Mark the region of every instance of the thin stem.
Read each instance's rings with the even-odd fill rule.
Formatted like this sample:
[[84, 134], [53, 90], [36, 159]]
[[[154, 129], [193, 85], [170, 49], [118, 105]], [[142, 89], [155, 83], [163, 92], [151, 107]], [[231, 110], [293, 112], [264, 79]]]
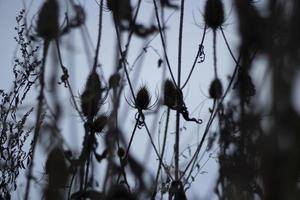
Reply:
[[[86, 121], [85, 120], [79, 108], [75, 99], [75, 97], [69, 81], [67, 77], [66, 79], [63, 80], [66, 84], [70, 94], [70, 97], [75, 109], [79, 115], [82, 121]], [[59, 45], [59, 41], [57, 40], [56, 39], [56, 44], [58, 55], [59, 60], [60, 64], [63, 74], [64, 76], [65, 74], [68, 78], [68, 71], [67, 69], [63, 64], [62, 58]]]
[[156, 175], [156, 177], [154, 186], [155, 188], [152, 196], [152, 200], [154, 200], [157, 192], [157, 188], [158, 182], [159, 177], [162, 165], [162, 162], [161, 162], [163, 158], [165, 150], [167, 137], [168, 128], [170, 112], [170, 108], [167, 109], [166, 121], [164, 135], [163, 144], [162, 146], [161, 159], [159, 163]]
[[131, 145], [135, 134], [136, 130], [137, 129], [140, 118], [140, 114], [136, 120], [136, 122], [133, 130], [131, 136], [128, 146], [126, 150], [125, 157], [125, 159], [127, 159]]
[[202, 147], [204, 141], [212, 123], [217, 114], [219, 110], [222, 106], [222, 104], [230, 89], [232, 85], [238, 70], [240, 58], [240, 54], [239, 57], [239, 58], [232, 75], [229, 83], [226, 89], [224, 94], [220, 100], [214, 112], [214, 108], [213, 110], [206, 126], [206, 128], [203, 135], [201, 140], [192, 158], [186, 167], [180, 179], [184, 176], [186, 172], [192, 163], [194, 163], [193, 160], [196, 159], [197, 159], [199, 153]]
[[237, 66], [238, 62], [238, 61], [235, 57], [232, 51], [225, 35], [224, 31], [222, 27], [220, 27], [221, 32], [226, 45], [228, 49], [230, 54], [234, 61]]
[[161, 164], [169, 177], [172, 179], [170, 180], [173, 180], [172, 176], [171, 176], [169, 171], [168, 170], [168, 169], [163, 162], [161, 157], [160, 156], [158, 151], [155, 145], [152, 137], [149, 130], [147, 125], [145, 121], [144, 120], [144, 125], [146, 129], [146, 131], [148, 135], [153, 148], [158, 158], [161, 163]]
[[101, 41], [102, 31], [102, 23], [103, 9], [102, 11], [103, 5], [103, 0], [100, 1], [99, 12], [99, 20], [98, 31], [98, 35], [96, 49], [94, 61], [93, 68], [93, 70], [97, 70], [96, 69], [98, 63], [98, 59], [100, 48]]
[[114, 23], [117, 37], [118, 43], [117, 41], [118, 45], [119, 52], [121, 56], [122, 65], [125, 72], [126, 78], [128, 82], [131, 93], [133, 98], [134, 103], [135, 105], [136, 100], [133, 88], [129, 75], [128, 71], [126, 66], [125, 59], [123, 56], [123, 54], [121, 44], [120, 34], [118, 29], [117, 22], [116, 18], [114, 16]]
[[[181, 0], [180, 22], [179, 29], [178, 56], [178, 69], [177, 84], [178, 88], [180, 88], [181, 82], [181, 74], [182, 48], [183, 27], [184, 9], [184, 5], [185, 1], [183, 0]], [[178, 180], [179, 174], [179, 153], [180, 131], [180, 113], [178, 109], [176, 112], [176, 125], [175, 144], [174, 150], [175, 152], [175, 180]], [[177, 95], [177, 102], [180, 102], [180, 95]]]
[[40, 88], [38, 99], [37, 111], [36, 118], [35, 126], [34, 135], [32, 143], [32, 156], [29, 168], [29, 170], [27, 178], [26, 188], [25, 193], [24, 200], [28, 200], [29, 196], [31, 182], [33, 170], [33, 163], [35, 155], [35, 151], [38, 138], [41, 127], [41, 122], [43, 107], [44, 94], [45, 82], [44, 78], [45, 74], [45, 66], [48, 49], [49, 45], [49, 41], [45, 40], [44, 43], [43, 54], [43, 58], [39, 76]]
[[165, 58], [166, 60], [167, 66], [173, 82], [175, 86], [176, 85], [177, 85], [171, 68], [167, 53], [166, 46], [164, 38], [162, 29], [159, 17], [157, 3], [156, 5], [156, 0], [153, 0], [153, 2], [155, 9], [155, 13], [158, 26], [159, 30], [159, 32], [160, 36], [163, 49]]
[[215, 79], [219, 78], [218, 77], [217, 68], [217, 62], [216, 47], [216, 30], [213, 30], [213, 61], [214, 71]]
[[190, 79], [194, 69], [197, 63], [198, 58], [201, 54], [203, 50], [204, 46], [203, 45], [206, 33], [207, 26], [205, 24], [204, 31], [202, 37], [201, 42], [199, 46], [198, 51], [195, 58], [191, 69], [186, 80], [181, 88], [181, 89], [185, 89], [184, 88], [187, 84]]

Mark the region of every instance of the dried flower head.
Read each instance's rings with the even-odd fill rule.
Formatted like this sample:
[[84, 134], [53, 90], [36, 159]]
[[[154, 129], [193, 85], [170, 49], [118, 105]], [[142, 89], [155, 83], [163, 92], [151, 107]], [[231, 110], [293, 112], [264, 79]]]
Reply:
[[171, 80], [167, 79], [164, 84], [164, 104], [169, 107], [172, 108], [176, 105], [176, 97], [177, 99], [176, 94], [177, 94], [175, 85], [173, 83]]
[[135, 107], [140, 110], [145, 110], [149, 108], [150, 100], [151, 102], [151, 97], [149, 93], [148, 88], [146, 86], [142, 86], [138, 91], [136, 98], [136, 103]]
[[81, 108], [84, 115], [88, 118], [92, 118], [96, 115], [99, 110], [100, 106], [100, 102], [102, 94], [101, 83], [98, 75], [96, 71], [93, 71], [89, 76], [87, 81], [85, 89], [82, 95], [81, 96]]
[[58, 20], [59, 14], [59, 8], [58, 4], [56, 0], [47, 0], [43, 5], [41, 9], [38, 17], [37, 26], [37, 31], [39, 36], [46, 40], [50, 40], [54, 39], [58, 36], [59, 30], [59, 24]]
[[207, 0], [206, 3], [205, 8], [205, 12], [204, 17], [206, 25], [210, 28], [214, 30], [215, 30], [221, 26], [223, 24], [224, 20], [224, 9], [223, 4], [221, 0]]
[[220, 80], [216, 78], [216, 79], [213, 80], [210, 86], [209, 91], [210, 97], [214, 99], [217, 99], [221, 98], [221, 97], [223, 93], [223, 89], [222, 84]]

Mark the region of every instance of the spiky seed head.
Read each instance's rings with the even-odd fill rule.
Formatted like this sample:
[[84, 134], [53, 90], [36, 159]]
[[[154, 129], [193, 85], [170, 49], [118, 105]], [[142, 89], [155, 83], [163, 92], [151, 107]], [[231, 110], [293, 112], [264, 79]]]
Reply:
[[92, 125], [92, 129], [96, 132], [100, 133], [105, 127], [106, 126], [108, 121], [108, 117], [105, 115], [101, 115], [99, 116], [93, 121]]
[[222, 84], [220, 80], [216, 78], [216, 79], [213, 80], [210, 86], [209, 91], [210, 97], [214, 99], [218, 99], [221, 98], [221, 97], [223, 93], [223, 88]]
[[119, 85], [121, 77], [120, 77], [119, 73], [114, 73], [116, 74], [111, 75], [109, 79], [109, 88], [116, 89]]
[[222, 0], [207, 0], [206, 3], [205, 8], [205, 12], [204, 17], [206, 25], [210, 28], [214, 30], [215, 30], [220, 27], [224, 22], [224, 9], [223, 5]]
[[43, 5], [39, 13], [37, 24], [37, 31], [38, 35], [44, 39], [49, 41], [56, 38], [58, 36], [59, 32], [59, 20], [58, 22], [59, 14], [59, 8], [58, 4], [56, 0], [47, 0]]
[[148, 109], [151, 99], [148, 89], [146, 86], [142, 86], [138, 91], [136, 98], [136, 105], [135, 105], [137, 109], [145, 110]]
[[164, 104], [167, 106], [172, 108], [173, 107], [176, 105], [176, 97], [177, 99], [176, 94], [177, 94], [175, 85], [173, 83], [171, 80], [167, 79], [164, 84]]
[[101, 83], [99, 77], [99, 76], [96, 71], [93, 71], [89, 76], [87, 81], [86, 84], [85, 89], [82, 95], [81, 96], [81, 106], [83, 114], [88, 118], [92, 118], [96, 115], [100, 108], [100, 102], [102, 94]]

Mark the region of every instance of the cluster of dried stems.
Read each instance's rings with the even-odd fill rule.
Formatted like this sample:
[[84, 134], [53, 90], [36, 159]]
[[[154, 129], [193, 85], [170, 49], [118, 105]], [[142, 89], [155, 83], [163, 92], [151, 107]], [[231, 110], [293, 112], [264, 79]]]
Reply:
[[[78, 101], [71, 87], [68, 70], [61, 53], [60, 38], [65, 37], [74, 29], [85, 29], [86, 12], [81, 5], [72, 0], [68, 2], [75, 15], [70, 18], [66, 12], [63, 24], [58, 23], [62, 17], [58, 0], [45, 0], [37, 14], [37, 20], [28, 25], [26, 10], [22, 10], [16, 18], [17, 22], [15, 39], [20, 53], [16, 57], [13, 68], [14, 77], [12, 90], [8, 92], [1, 90], [0, 125], [1, 130], [0, 141], [0, 199], [11, 199], [12, 192], [16, 190], [20, 172], [25, 171], [26, 184], [22, 200], [33, 199], [36, 191], [32, 187], [32, 182], [37, 180], [34, 170], [34, 164], [38, 164], [37, 155], [39, 141], [46, 137], [49, 141], [44, 149], [46, 153], [45, 173], [46, 177], [41, 196], [44, 199], [103, 199], [108, 200], [127, 199], [167, 199], [182, 200], [188, 199], [190, 187], [206, 162], [199, 164], [204, 153], [213, 152], [212, 146], [218, 146], [219, 175], [215, 187], [215, 198], [233, 200], [243, 199], [247, 200], [262, 199], [270, 200], [283, 199], [300, 199], [299, 179], [300, 175], [300, 117], [292, 103], [295, 91], [300, 61], [300, 3], [296, 0], [268, 0], [263, 8], [258, 8], [255, 1], [245, 0], [231, 0], [237, 19], [240, 41], [237, 56], [230, 48], [223, 29], [226, 18], [225, 9], [222, 0], [205, 0], [203, 19], [203, 34], [199, 42], [199, 47], [187, 78], [182, 81], [182, 44], [184, 34], [185, 0], [176, 2], [169, 0], [152, 1], [155, 15], [155, 25], [149, 26], [136, 22], [143, 1], [137, 0], [134, 9], [131, 0], [100, 0], [94, 2], [99, 9], [98, 34], [92, 67]], [[155, 36], [159, 37], [163, 54], [157, 64], [167, 69], [167, 75], [162, 83], [162, 95], [154, 103], [147, 85], [141, 86], [138, 90], [134, 89], [130, 74], [132, 68], [127, 61], [132, 38], [138, 37], [146, 41]], [[185, 102], [185, 89], [191, 79], [196, 65], [205, 61], [204, 41], [211, 32], [213, 37], [213, 63], [214, 77], [208, 89], [209, 97], [214, 105], [208, 109], [209, 118], [205, 120], [194, 118]], [[58, 87], [64, 87], [69, 93], [72, 106], [80, 118], [84, 133], [83, 142], [78, 155], [66, 147], [58, 122], [62, 116], [62, 103], [57, 99]], [[108, 78], [102, 74], [98, 56], [101, 46], [103, 11], [107, 11], [111, 14], [117, 40], [117, 65], [113, 74]], [[157, 168], [149, 183], [147, 168], [129, 152], [137, 129], [144, 129], [156, 156]], [[167, 35], [164, 14], [167, 9], [179, 12], [178, 48], [177, 67], [171, 66], [168, 54], [166, 40]], [[183, 121], [204, 127], [201, 138], [191, 153], [188, 161], [182, 168], [181, 161], [181, 125]], [[224, 75], [218, 73], [216, 35], [221, 35], [235, 64], [226, 87], [219, 77]], [[118, 115], [124, 90], [128, 86], [131, 94], [126, 100], [130, 108], [136, 110], [135, 121], [132, 131], [120, 130]], [[148, 125], [146, 112], [153, 111], [154, 115], [166, 109], [166, 115], [162, 145], [158, 146]], [[263, 57], [267, 62], [266, 76], [270, 78], [270, 89], [252, 81], [255, 61]], [[173, 158], [165, 158], [167, 138], [170, 125], [175, 125]], [[24, 111], [21, 105], [26, 100], [34, 85], [38, 88], [36, 103], [32, 108]], [[51, 74], [47, 74], [48, 49], [54, 47], [58, 58], [57, 67], [50, 70]], [[268, 108], [262, 107], [259, 99], [255, 98], [257, 90], [270, 92]], [[95, 165], [103, 165], [101, 189], [94, 184], [99, 176], [95, 171]], [[170, 123], [170, 115], [177, 113], [175, 124]], [[103, 114], [105, 103], [113, 106]], [[104, 139], [100, 146], [103, 151], [99, 153], [99, 136]], [[51, 95], [46, 95], [46, 86], [51, 88]], [[127, 145], [125, 134], [130, 135], [130, 139]], [[50, 77], [52, 81], [49, 86], [45, 80]], [[216, 132], [211, 131], [213, 126], [218, 128]], [[44, 136], [46, 131], [51, 132], [50, 136]], [[35, 117], [35, 124], [28, 122]], [[60, 82], [56, 81], [60, 72]], [[136, 180], [134, 185], [129, 179]], [[145, 46], [144, 52], [151, 46]]]

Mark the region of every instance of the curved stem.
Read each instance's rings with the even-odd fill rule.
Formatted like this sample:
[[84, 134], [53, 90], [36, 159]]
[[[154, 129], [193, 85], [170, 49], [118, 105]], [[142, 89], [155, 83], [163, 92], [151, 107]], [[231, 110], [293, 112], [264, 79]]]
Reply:
[[207, 26], [205, 24], [204, 31], [202, 37], [201, 42], [199, 46], [198, 51], [195, 58], [191, 69], [186, 80], [181, 88], [182, 89], [184, 89], [190, 79], [195, 67], [197, 63], [198, 58], [201, 54], [203, 50], [204, 46], [203, 45], [206, 33]]

